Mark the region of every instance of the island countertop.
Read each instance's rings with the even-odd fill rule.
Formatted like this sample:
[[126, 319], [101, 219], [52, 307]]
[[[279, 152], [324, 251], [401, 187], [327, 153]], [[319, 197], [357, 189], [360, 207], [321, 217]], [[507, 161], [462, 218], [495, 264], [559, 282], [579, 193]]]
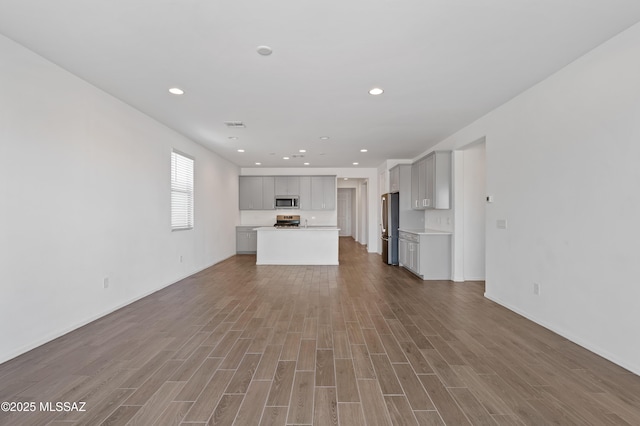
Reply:
[[412, 234], [423, 235], [450, 235], [453, 233], [450, 231], [446, 231], [430, 229], [426, 228], [420, 229], [411, 229], [399, 228], [399, 232], [404, 232]]
[[272, 226], [268, 227], [257, 227], [253, 230], [274, 231], [322, 231], [333, 230], [338, 231], [341, 229], [333, 226], [319, 226], [297, 227], [277, 227]]

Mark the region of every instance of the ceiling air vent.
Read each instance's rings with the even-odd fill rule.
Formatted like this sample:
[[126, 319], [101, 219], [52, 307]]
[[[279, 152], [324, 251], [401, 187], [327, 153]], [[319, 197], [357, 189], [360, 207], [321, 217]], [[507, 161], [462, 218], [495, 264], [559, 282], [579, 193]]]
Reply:
[[228, 121], [223, 123], [230, 128], [244, 128], [246, 127], [244, 123], [240, 121]]

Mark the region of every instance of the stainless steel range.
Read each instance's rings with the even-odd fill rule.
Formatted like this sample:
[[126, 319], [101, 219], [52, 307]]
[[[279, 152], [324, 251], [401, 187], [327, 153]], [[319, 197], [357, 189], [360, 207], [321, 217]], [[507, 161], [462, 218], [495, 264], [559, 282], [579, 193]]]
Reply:
[[298, 228], [300, 224], [300, 215], [277, 215], [276, 220], [275, 227], [280, 228]]

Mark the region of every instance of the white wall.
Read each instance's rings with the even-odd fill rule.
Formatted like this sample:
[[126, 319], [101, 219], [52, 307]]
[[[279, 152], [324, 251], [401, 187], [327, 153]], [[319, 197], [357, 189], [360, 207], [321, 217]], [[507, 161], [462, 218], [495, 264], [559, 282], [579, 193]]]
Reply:
[[[1, 234], [0, 243], [0, 362], [6, 360], [234, 254], [235, 250], [235, 225], [239, 220], [236, 202], [229, 204], [220, 200], [238, 199], [238, 168], [214, 154], [4, 37], [0, 36], [0, 140], [2, 146], [0, 165]], [[170, 232], [170, 154], [173, 147], [195, 157], [195, 229], [188, 231]], [[109, 277], [111, 287], [103, 289], [104, 277]]]
[[[366, 198], [361, 195], [360, 199], [364, 200], [368, 211], [367, 234], [360, 242], [367, 243], [367, 251], [373, 253], [378, 252], [378, 220], [370, 220], [378, 217], [379, 206], [377, 193], [378, 189], [377, 184], [372, 186], [371, 182], [377, 182], [377, 169], [369, 168], [241, 168], [240, 175], [266, 176], [307, 175], [335, 175], [342, 178], [366, 180], [370, 183], [366, 187], [368, 193]], [[337, 214], [335, 210], [330, 212], [312, 211], [305, 212], [301, 210], [301, 218], [305, 215], [314, 217], [313, 222], [309, 219], [309, 225], [326, 225], [335, 226], [337, 222]], [[242, 211], [241, 216], [241, 224], [254, 225], [256, 220], [266, 221], [265, 224], [272, 224], [277, 212], [272, 211], [249, 213]], [[331, 221], [325, 223], [320, 223], [320, 218]]]
[[[640, 77], [640, 23], [605, 43], [555, 74], [439, 144], [433, 149], [456, 149], [486, 136], [487, 193], [494, 196], [495, 202], [487, 206], [486, 296], [629, 369], [640, 375], [640, 284], [640, 264], [638, 260], [640, 233], [640, 197], [637, 189], [640, 178]], [[495, 228], [497, 219], [505, 219], [509, 222], [506, 231]], [[540, 296], [533, 295], [533, 282], [541, 286]]]

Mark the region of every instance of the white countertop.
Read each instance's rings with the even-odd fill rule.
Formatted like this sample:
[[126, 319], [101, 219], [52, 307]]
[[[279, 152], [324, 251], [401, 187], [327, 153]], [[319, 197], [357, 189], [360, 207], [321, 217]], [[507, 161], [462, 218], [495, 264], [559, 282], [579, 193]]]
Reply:
[[278, 228], [273, 226], [265, 227], [258, 227], [254, 230], [265, 231], [293, 231], [297, 232], [302, 231], [339, 231], [340, 229], [336, 227], [326, 226], [315, 226], [292, 228]]
[[399, 231], [413, 234], [424, 235], [450, 235], [453, 233], [450, 231], [445, 231], [429, 229], [411, 229], [399, 228]]

